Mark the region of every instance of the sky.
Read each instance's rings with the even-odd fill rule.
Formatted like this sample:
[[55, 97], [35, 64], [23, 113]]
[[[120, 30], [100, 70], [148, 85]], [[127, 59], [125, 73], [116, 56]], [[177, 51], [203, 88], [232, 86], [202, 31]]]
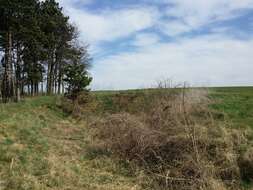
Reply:
[[155, 86], [158, 81], [169, 79], [177, 83], [186, 81], [193, 86], [246, 86], [253, 85], [253, 0], [58, 0], [64, 11], [70, 18], [71, 22], [79, 28], [81, 42], [89, 44], [89, 50], [93, 60], [90, 72], [93, 77], [93, 81], [91, 87], [94, 90], [111, 90], [126, 89], [147, 88]]

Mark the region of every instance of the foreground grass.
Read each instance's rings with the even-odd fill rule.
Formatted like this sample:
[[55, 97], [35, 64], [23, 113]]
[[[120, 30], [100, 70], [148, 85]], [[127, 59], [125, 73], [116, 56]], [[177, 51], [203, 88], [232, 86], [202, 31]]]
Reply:
[[103, 155], [97, 158], [95, 152], [92, 157], [88, 149], [88, 144], [91, 143], [85, 125], [78, 123], [65, 115], [56, 105], [57, 97], [36, 97], [38, 98], [27, 99], [23, 102], [16, 104], [1, 105], [0, 110], [0, 189], [9, 190], [26, 190], [69, 189], [73, 190], [82, 189], [130, 189], [135, 187], [135, 179], [130, 176], [126, 165], [116, 161], [105, 155]]

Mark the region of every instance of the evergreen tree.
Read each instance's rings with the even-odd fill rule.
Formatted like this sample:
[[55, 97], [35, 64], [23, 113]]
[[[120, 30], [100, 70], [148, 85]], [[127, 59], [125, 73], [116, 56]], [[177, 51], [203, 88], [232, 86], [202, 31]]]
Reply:
[[[4, 103], [13, 100], [19, 101], [21, 96], [27, 95], [38, 95], [39, 91], [43, 94], [44, 78], [46, 78], [46, 90], [48, 94], [56, 93], [60, 94], [64, 87], [64, 80], [68, 86], [69, 91], [81, 90], [91, 82], [87, 72], [87, 65], [91, 62], [87, 51], [87, 47], [77, 47], [78, 41], [77, 29], [69, 23], [69, 18], [63, 14], [62, 9], [55, 0], [46, 0], [41, 2], [37, 0], [0, 0], [0, 56], [2, 51], [1, 65], [2, 71], [0, 74], [1, 88], [1, 95]], [[77, 81], [76, 77], [72, 78], [71, 69], [75, 68], [80, 77]], [[38, 87], [41, 83], [41, 88]]]
[[17, 18], [18, 0], [1, 0], [0, 3], [0, 24], [1, 22], [0, 29], [1, 41], [1, 45], [4, 51], [4, 61], [3, 65], [4, 69], [2, 85], [2, 97], [4, 102], [8, 102], [10, 99], [14, 97], [14, 80], [13, 73], [12, 56], [13, 34], [14, 31], [16, 27], [14, 26], [18, 23]]
[[67, 86], [67, 96], [73, 100], [74, 99], [79, 95], [79, 93], [87, 89], [92, 80], [87, 71], [88, 66], [89, 67], [91, 60], [88, 53], [86, 48], [73, 48], [72, 51], [72, 61], [71, 63], [66, 65], [64, 69], [65, 76], [64, 77], [64, 82], [66, 82]]

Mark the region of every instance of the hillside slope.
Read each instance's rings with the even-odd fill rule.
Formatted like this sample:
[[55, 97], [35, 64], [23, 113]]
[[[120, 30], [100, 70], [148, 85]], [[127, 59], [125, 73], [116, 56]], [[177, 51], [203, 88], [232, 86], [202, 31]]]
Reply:
[[101, 190], [106, 189], [136, 189], [134, 178], [128, 175], [128, 171], [123, 164], [104, 156], [94, 159], [89, 155], [87, 143], [91, 142], [86, 133], [86, 129], [84, 123], [80, 124], [66, 116], [61, 110], [56, 107], [56, 103], [57, 99], [53, 97], [36, 97], [17, 104], [0, 105], [0, 190], [35, 190], [60, 189], [62, 190], [97, 189]]

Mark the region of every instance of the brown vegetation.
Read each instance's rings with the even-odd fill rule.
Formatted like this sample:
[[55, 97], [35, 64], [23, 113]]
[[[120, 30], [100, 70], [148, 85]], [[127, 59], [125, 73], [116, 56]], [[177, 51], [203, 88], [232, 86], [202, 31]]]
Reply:
[[249, 181], [253, 182], [253, 148], [249, 148], [251, 149], [248, 149], [245, 153], [240, 156], [239, 163], [241, 170], [242, 177], [246, 180]]
[[203, 90], [185, 90], [180, 90], [161, 93], [157, 94], [155, 98], [150, 99], [148, 108], [144, 110], [142, 108], [146, 106], [139, 107], [139, 114], [123, 113], [117, 113], [99, 119], [91, 124], [97, 144], [101, 148], [111, 152], [117, 156], [130, 162], [134, 166], [143, 169], [148, 176], [153, 188], [187, 190], [193, 189], [200, 190], [239, 189], [241, 175], [238, 161], [239, 145], [248, 143], [241, 132], [226, 128], [214, 121], [212, 114], [209, 110], [208, 106], [210, 101], [207, 97], [207, 92]]
[[93, 115], [93, 111], [94, 113], [96, 111], [98, 107], [98, 103], [95, 100], [93, 96], [86, 91], [80, 93], [79, 94], [75, 100], [71, 100], [71, 99], [64, 97], [62, 97], [61, 101], [60, 101], [58, 106], [62, 108], [65, 113], [70, 114], [75, 118], [78, 119], [85, 119], [83, 118], [88, 119], [88, 117]]

